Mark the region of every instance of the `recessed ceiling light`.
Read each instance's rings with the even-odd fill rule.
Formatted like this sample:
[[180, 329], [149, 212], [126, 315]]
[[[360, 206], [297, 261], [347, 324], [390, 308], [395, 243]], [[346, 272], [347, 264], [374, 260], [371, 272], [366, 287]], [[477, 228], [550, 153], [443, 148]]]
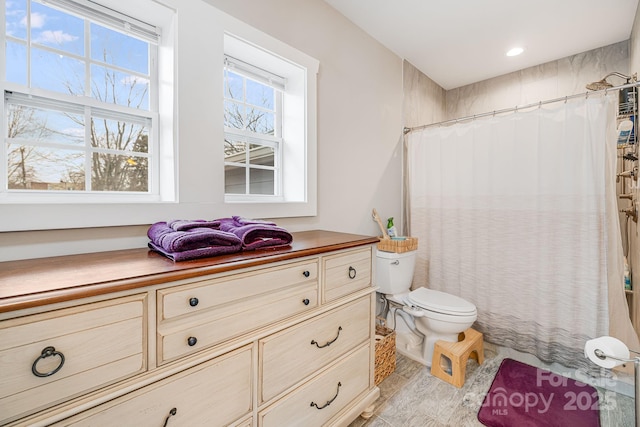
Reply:
[[514, 47], [505, 54], [508, 56], [516, 56], [521, 54], [524, 50], [522, 47]]

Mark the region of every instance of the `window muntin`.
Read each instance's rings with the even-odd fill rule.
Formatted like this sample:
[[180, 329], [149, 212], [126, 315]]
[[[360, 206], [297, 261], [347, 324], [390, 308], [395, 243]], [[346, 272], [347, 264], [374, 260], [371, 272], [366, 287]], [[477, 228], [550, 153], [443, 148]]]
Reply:
[[153, 100], [152, 88], [157, 86], [157, 71], [152, 64], [157, 64], [157, 35], [136, 36], [104, 24], [119, 23], [121, 15], [113, 16], [71, 0], [47, 0], [51, 7], [34, 0], [22, 0], [15, 2], [6, 2], [6, 39], [4, 116], [7, 123], [3, 156], [5, 176], [0, 178], [4, 182], [0, 191], [26, 190], [78, 192], [148, 194], [157, 192], [154, 175], [159, 168], [155, 167], [157, 104]]
[[280, 196], [280, 162], [282, 146], [282, 91], [274, 85], [269, 84], [269, 80], [261, 81], [254, 79], [255, 73], [243, 62], [239, 67], [237, 62], [227, 58], [224, 73], [224, 110], [225, 144], [224, 148], [225, 162], [225, 195], [264, 196]]

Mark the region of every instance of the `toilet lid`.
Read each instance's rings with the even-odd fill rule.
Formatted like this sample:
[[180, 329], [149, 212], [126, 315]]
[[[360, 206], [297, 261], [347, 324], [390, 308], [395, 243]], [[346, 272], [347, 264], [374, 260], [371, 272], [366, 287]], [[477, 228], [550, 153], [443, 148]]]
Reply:
[[454, 295], [425, 288], [419, 288], [407, 294], [407, 300], [409, 303], [430, 311], [446, 314], [455, 315], [469, 315], [477, 313], [475, 305], [464, 299]]

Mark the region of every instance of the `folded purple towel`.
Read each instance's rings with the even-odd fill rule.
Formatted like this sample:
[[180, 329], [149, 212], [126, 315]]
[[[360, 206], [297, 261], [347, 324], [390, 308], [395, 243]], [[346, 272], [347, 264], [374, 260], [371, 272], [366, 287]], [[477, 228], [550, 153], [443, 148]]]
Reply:
[[176, 231], [185, 231], [194, 228], [208, 228], [219, 229], [220, 223], [219, 221], [195, 220], [173, 220], [167, 222], [167, 225]]
[[253, 250], [264, 247], [268, 247], [285, 246], [291, 244], [293, 237], [286, 229], [276, 226], [275, 224], [262, 221], [250, 220], [243, 219], [242, 222], [234, 218], [220, 218], [220, 229], [232, 233], [241, 239], [243, 250]]
[[161, 247], [165, 252], [174, 253], [205, 248], [220, 247], [228, 247], [240, 251], [242, 243], [239, 237], [232, 233], [220, 230], [209, 228], [190, 228], [184, 231], [176, 231], [172, 228], [168, 226], [166, 222], [159, 222], [152, 225], [148, 230], [147, 234], [149, 238], [156, 246]]
[[177, 252], [170, 252], [166, 251], [161, 247], [156, 245], [152, 242], [148, 242], [148, 247], [153, 250], [175, 261], [183, 261], [214, 256], [237, 252], [239, 252], [241, 248], [240, 246], [219, 246], [207, 247]]
[[238, 225], [249, 225], [253, 224], [264, 225], [276, 226], [276, 223], [268, 221], [255, 219], [250, 219], [238, 216], [232, 216], [232, 220]]

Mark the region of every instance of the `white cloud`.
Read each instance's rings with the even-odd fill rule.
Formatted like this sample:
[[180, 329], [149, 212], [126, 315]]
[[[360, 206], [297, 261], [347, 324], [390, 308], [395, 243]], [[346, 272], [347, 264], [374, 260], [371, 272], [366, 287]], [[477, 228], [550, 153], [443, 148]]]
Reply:
[[124, 85], [141, 84], [148, 84], [149, 80], [145, 78], [139, 77], [140, 76], [129, 75], [121, 79], [121, 83]]
[[35, 41], [39, 43], [43, 43], [54, 44], [60, 45], [64, 43], [74, 41], [78, 39], [78, 37], [67, 33], [61, 30], [52, 31], [48, 30], [45, 30], [37, 37]]
[[[31, 27], [34, 28], [42, 28], [44, 25], [46, 21], [46, 15], [39, 13], [36, 12], [31, 14]], [[21, 21], [21, 25], [25, 27], [26, 27], [26, 17], [24, 17]]]

